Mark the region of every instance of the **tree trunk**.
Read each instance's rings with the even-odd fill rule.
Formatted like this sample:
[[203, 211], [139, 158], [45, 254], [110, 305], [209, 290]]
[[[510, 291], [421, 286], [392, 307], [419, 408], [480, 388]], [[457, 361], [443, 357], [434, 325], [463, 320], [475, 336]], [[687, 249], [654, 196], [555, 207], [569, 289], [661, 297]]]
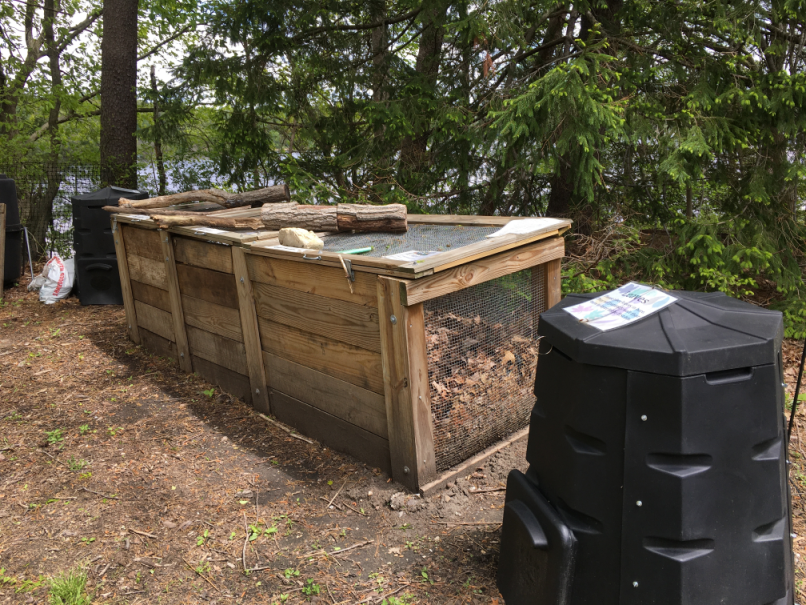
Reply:
[[[437, 1], [429, 8], [423, 11], [423, 28], [421, 32], [415, 69], [424, 96], [434, 96], [440, 66], [444, 33], [443, 27], [447, 13], [447, 2]], [[415, 126], [415, 135], [404, 137], [400, 155], [402, 166], [401, 182], [406, 190], [413, 193], [421, 193], [424, 184], [422, 172], [428, 168], [427, 145], [431, 132], [430, 116], [425, 115], [414, 118], [420, 120]]]
[[[385, 23], [373, 28], [371, 36], [371, 47], [373, 70], [372, 80], [373, 94], [373, 101], [380, 102], [388, 99], [388, 93], [386, 89], [387, 61], [387, 27]], [[374, 23], [386, 19], [386, 0], [370, 0], [369, 4], [370, 14], [370, 21]]]
[[154, 144], [155, 158], [158, 174], [158, 195], [163, 197], [166, 193], [166, 179], [165, 168], [163, 158], [162, 145], [160, 129], [159, 104], [159, 96], [155, 72], [155, 66], [152, 64], [150, 73], [152, 92], [154, 96], [153, 107], [154, 114], [153, 118], [154, 122]]
[[571, 168], [561, 156], [558, 161], [560, 165], [558, 173], [554, 174], [551, 179], [551, 190], [547, 210], [547, 216], [564, 218], [570, 216], [571, 212], [574, 189], [574, 185], [572, 179], [572, 172]]
[[137, 148], [135, 133], [137, 126], [137, 104], [136, 89], [137, 67], [137, 22], [138, 0], [104, 0], [101, 78], [101, 127], [100, 146], [102, 183], [132, 189], [137, 188], [136, 158]]
[[686, 219], [693, 219], [693, 194], [691, 184], [687, 182], [685, 191], [686, 197]]

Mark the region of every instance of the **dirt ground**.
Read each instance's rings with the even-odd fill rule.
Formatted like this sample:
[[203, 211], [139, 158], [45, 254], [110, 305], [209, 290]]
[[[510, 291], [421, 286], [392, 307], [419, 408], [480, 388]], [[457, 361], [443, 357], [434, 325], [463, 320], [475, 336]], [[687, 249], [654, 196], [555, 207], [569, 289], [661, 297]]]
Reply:
[[[513, 468], [525, 469], [525, 441], [513, 445], [428, 500], [407, 493], [381, 472], [344, 455], [304, 441], [259, 417], [247, 405], [127, 340], [122, 307], [81, 307], [75, 297], [47, 307], [21, 286], [8, 291], [0, 309], [0, 603], [45, 603], [48, 579], [77, 566], [87, 570], [93, 603], [382, 603], [502, 603], [495, 581], [506, 474]], [[792, 444], [795, 532], [804, 534], [803, 418], [800, 414]], [[800, 349], [796, 342], [785, 343], [788, 391], [792, 395]], [[796, 537], [797, 587], [804, 598], [803, 537]]]

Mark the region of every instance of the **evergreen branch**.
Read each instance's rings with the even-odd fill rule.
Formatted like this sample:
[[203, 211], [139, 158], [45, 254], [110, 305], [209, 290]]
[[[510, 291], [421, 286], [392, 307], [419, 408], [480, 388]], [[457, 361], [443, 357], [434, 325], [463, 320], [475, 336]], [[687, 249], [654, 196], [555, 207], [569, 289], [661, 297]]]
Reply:
[[399, 23], [416, 17], [421, 11], [422, 6], [403, 15], [394, 18], [384, 19], [372, 23], [352, 25], [343, 25], [325, 26], [311, 29], [296, 35], [290, 40], [297, 42], [312, 36], [332, 31], [356, 31], [372, 29], [383, 26]]
[[204, 25], [200, 23], [191, 23], [159, 43], [147, 52], [137, 57], [138, 62], [139, 61], [143, 60], [159, 51], [161, 48], [177, 39], [192, 29], [194, 29], [199, 25]]

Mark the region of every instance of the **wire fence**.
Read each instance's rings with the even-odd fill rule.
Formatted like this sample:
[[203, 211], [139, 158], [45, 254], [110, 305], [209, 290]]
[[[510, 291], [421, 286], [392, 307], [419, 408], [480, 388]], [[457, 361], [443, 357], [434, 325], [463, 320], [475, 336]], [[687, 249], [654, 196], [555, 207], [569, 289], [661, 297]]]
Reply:
[[73, 256], [73, 231], [71, 197], [97, 190], [100, 185], [100, 165], [82, 165], [38, 162], [30, 163], [0, 164], [0, 172], [15, 180], [17, 192], [21, 222], [28, 230], [32, 253], [38, 258], [54, 252], [66, 258]]

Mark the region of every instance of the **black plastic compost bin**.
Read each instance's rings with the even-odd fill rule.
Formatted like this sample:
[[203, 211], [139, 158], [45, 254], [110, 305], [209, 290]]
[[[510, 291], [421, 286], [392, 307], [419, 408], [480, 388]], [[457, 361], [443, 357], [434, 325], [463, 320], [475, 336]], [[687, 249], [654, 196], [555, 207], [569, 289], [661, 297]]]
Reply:
[[122, 294], [111, 224], [110, 214], [103, 210], [103, 206], [117, 206], [120, 197], [133, 200], [149, 198], [148, 192], [126, 189], [112, 186], [71, 198], [73, 214], [75, 260], [79, 299], [82, 305], [103, 304], [123, 304]]
[[784, 398], [781, 350], [782, 316], [720, 294], [672, 292], [678, 300], [665, 309], [625, 327], [604, 332], [579, 322], [563, 309], [595, 295], [571, 295], [540, 317], [541, 343], [527, 453], [528, 472], [512, 471], [508, 479], [497, 584], [508, 605], [792, 605], [794, 592], [790, 505], [785, 456]]
[[22, 240], [23, 228], [20, 222], [19, 207], [15, 181], [4, 174], [0, 174], [0, 204], [6, 204], [6, 234], [4, 264], [4, 282], [13, 283], [21, 277], [22, 271]]

